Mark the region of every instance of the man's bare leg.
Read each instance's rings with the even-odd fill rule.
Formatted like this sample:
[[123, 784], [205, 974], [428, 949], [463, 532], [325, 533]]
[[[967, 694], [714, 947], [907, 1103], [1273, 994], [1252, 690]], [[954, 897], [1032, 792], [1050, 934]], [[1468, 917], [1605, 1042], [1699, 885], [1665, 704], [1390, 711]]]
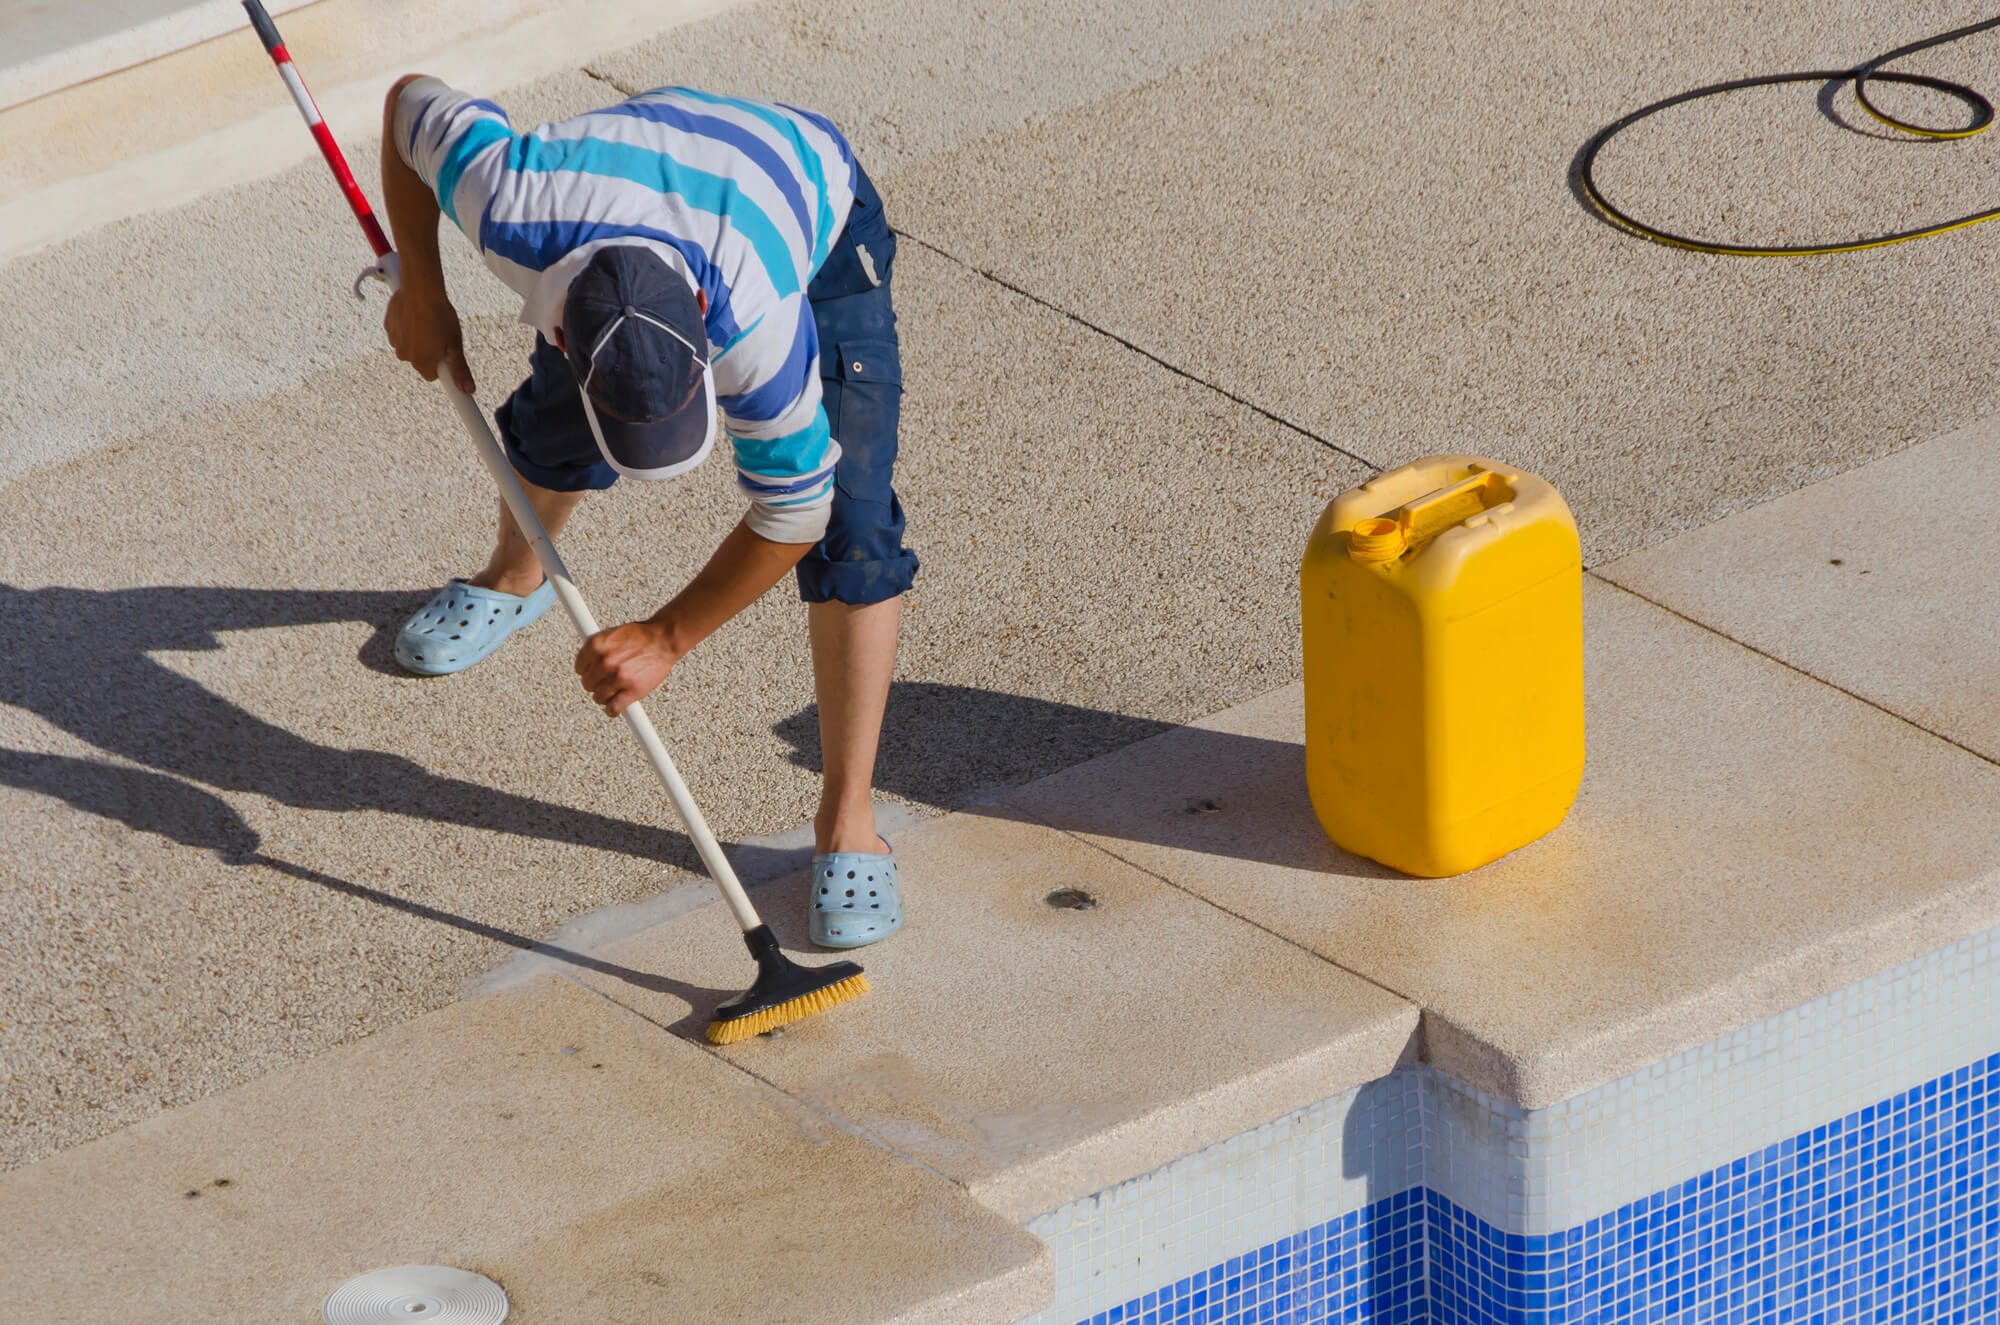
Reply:
[[[468, 582], [476, 586], [518, 596], [527, 596], [538, 588], [544, 577], [530, 546], [505, 505], [501, 501], [496, 546], [486, 567]], [[559, 533], [585, 492], [559, 492], [543, 489], [523, 480], [523, 486], [533, 507], [552, 538]]]
[[877, 832], [872, 800], [872, 778], [895, 660], [900, 614], [900, 597], [861, 607], [831, 601], [809, 605], [809, 623], [824, 770], [821, 804], [815, 820], [816, 851], [880, 853], [889, 849]]

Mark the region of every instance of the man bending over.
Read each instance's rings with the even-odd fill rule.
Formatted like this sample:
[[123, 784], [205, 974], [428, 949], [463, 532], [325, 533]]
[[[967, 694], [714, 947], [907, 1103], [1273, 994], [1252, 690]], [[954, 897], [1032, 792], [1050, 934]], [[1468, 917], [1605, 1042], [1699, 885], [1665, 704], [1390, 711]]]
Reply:
[[[594, 634], [577, 653], [576, 670], [595, 701], [614, 716], [655, 689], [700, 642], [793, 571], [807, 610], [824, 765], [809, 920], [816, 943], [850, 949], [894, 935], [904, 919], [894, 855], [875, 827], [871, 779], [896, 651], [900, 598], [917, 572], [893, 483], [901, 384], [890, 278], [896, 244], [875, 191], [841, 134], [822, 116], [779, 105], [670, 87], [520, 134], [499, 107], [415, 74], [397, 82], [384, 105], [383, 185], [403, 278], [384, 321], [391, 345], [429, 381], [444, 371], [469, 395], [474, 387], [439, 264], [437, 216], [449, 215], [497, 276], [525, 299], [520, 319], [538, 332], [527, 378], [497, 411], [498, 436], [545, 526], [557, 533], [584, 494], [626, 477], [661, 480], [689, 471], [710, 454], [720, 414], [750, 508], [695, 577], [651, 617]], [[431, 676], [469, 668], [548, 609], [554, 593], [503, 503], [494, 550], [482, 571], [447, 585], [402, 630], [394, 655], [407, 670]]]

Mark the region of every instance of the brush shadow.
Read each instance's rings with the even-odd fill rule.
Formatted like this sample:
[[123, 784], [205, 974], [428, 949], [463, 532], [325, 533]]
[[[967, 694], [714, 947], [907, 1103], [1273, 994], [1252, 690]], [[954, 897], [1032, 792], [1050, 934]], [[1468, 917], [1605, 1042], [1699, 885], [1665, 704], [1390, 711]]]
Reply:
[[[345, 879], [335, 872], [261, 852], [259, 835], [221, 793], [249, 793], [305, 810], [375, 810], [425, 821], [597, 848], [702, 872], [685, 834], [534, 799], [436, 773], [392, 752], [323, 745], [275, 725], [153, 659], [152, 653], [218, 650], [221, 632], [357, 621], [371, 628], [359, 659], [374, 670], [401, 676], [389, 653], [396, 632], [422, 598], [406, 591], [316, 591], [169, 585], [102, 591], [60, 585], [31, 590], [0, 582], [0, 702], [20, 708], [106, 755], [100, 760], [0, 749], [0, 784], [35, 791], [236, 865], [255, 864], [348, 896], [686, 1000], [697, 1014], [672, 1029], [696, 1035], [713, 1006], [736, 991], [708, 990], [626, 968]], [[1169, 723], [963, 686], [903, 681], [894, 687], [879, 764], [882, 790], [922, 804], [951, 809], [1172, 728]], [[819, 958], [804, 929], [805, 876], [792, 849], [745, 842], [729, 848], [787, 948]], [[820, 768], [816, 709], [808, 708], [776, 724], [799, 767]]]
[[738, 992], [708, 988], [615, 964], [265, 853], [259, 835], [228, 801], [174, 777], [128, 766], [68, 756], [0, 749], [0, 784], [60, 798], [72, 806], [190, 848], [210, 851], [230, 867], [261, 866], [317, 887], [526, 952], [532, 952], [576, 968], [608, 976], [638, 988], [686, 1000], [694, 1010], [688, 1019], [698, 1032], [715, 1006]]

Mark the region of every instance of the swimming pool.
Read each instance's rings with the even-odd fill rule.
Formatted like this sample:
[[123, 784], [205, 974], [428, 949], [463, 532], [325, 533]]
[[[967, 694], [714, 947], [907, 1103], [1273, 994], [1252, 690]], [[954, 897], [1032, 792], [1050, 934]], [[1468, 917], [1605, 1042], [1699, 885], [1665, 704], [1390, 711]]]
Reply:
[[1056, 1250], [1057, 1302], [1031, 1325], [1236, 1325], [1240, 1322], [1372, 1322], [1381, 1325], [1607, 1325], [1686, 1321], [1737, 1325], [2000, 1321], [2000, 990], [1993, 929], [1544, 1109], [1526, 1110], [1424, 1065], [1403, 1069], [1028, 1222]]

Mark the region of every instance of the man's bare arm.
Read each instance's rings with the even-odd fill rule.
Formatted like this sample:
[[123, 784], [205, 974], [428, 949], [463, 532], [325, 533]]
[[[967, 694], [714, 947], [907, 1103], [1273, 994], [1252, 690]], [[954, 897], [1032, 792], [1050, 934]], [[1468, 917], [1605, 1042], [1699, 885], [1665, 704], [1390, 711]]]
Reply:
[[585, 642], [577, 655], [576, 670], [595, 701], [613, 716], [652, 691], [666, 678], [673, 666], [697, 644], [768, 591], [810, 551], [814, 544], [778, 544], [752, 531], [746, 522], [738, 524], [687, 587], [650, 619], [602, 631]]
[[391, 298], [384, 320], [385, 332], [400, 358], [409, 363], [427, 380], [435, 380], [440, 366], [447, 366], [458, 388], [470, 396], [476, 386], [464, 359], [459, 319], [446, 294], [438, 242], [439, 205], [429, 185], [402, 157], [395, 124], [397, 106], [404, 87], [422, 75], [412, 74], [398, 80], [385, 98], [381, 157], [383, 195], [400, 266], [401, 289]]

